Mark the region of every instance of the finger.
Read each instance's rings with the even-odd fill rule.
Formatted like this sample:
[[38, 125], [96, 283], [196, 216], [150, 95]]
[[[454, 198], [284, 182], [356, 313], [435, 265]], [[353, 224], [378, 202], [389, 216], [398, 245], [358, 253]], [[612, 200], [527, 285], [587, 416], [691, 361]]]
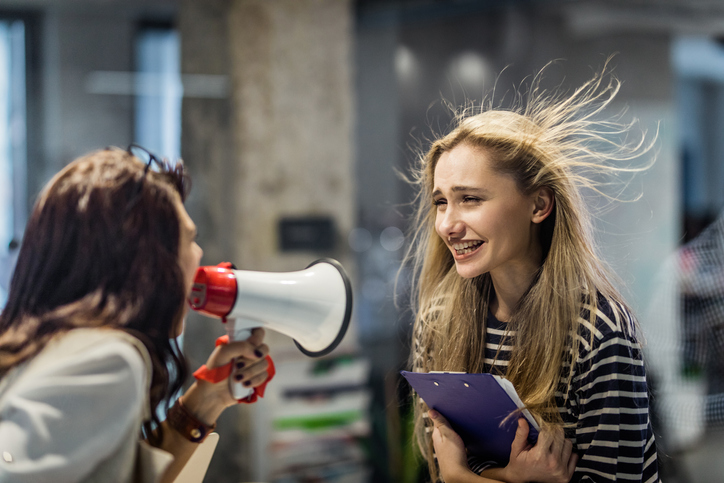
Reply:
[[241, 358], [252, 361], [256, 361], [265, 357], [269, 352], [269, 348], [265, 343], [258, 346], [253, 345], [247, 341], [235, 341], [222, 346], [218, 346], [210, 356], [206, 366], [211, 368], [224, 365], [234, 359]]
[[442, 442], [442, 435], [440, 431], [439, 427], [434, 427], [432, 434], [432, 438], [433, 444], [436, 450], [438, 449], [438, 445]]
[[433, 409], [429, 409], [428, 414], [433, 423], [435, 427], [449, 426], [449, 424], [445, 417], [437, 411]]
[[246, 387], [255, 387], [260, 385], [264, 383], [268, 379], [268, 375], [266, 371], [261, 372], [249, 375], [245, 375], [244, 379], [241, 383]]
[[563, 433], [560, 428], [556, 428], [556, 431], [551, 435], [553, 436], [551, 446], [551, 453], [556, 457], [560, 457], [562, 453], [564, 446], [565, 439]]
[[252, 362], [237, 360], [235, 364], [236, 369], [234, 375], [235, 380], [240, 381], [244, 380], [245, 381], [253, 378], [260, 374], [267, 374], [267, 370], [269, 365], [265, 358], [257, 362]]
[[544, 429], [539, 432], [537, 441], [535, 446], [541, 451], [551, 452], [554, 439], [553, 435], [549, 429]]
[[434, 427], [433, 431], [437, 431], [441, 436], [449, 437], [449, 434], [454, 432], [450, 426], [447, 420], [438, 411], [431, 409], [428, 411], [428, 415], [433, 423]]
[[452, 440], [456, 440], [460, 438], [456, 431], [452, 427], [444, 416], [437, 411], [432, 409], [428, 410], [428, 414], [433, 422], [434, 426], [433, 432], [437, 430], [442, 438]]
[[561, 461], [566, 462], [570, 461], [573, 446], [571, 441], [566, 439], [563, 444], [561, 455]]
[[511, 445], [511, 457], [518, 455], [524, 451], [529, 448], [529, 444], [527, 440], [529, 432], [529, 426], [527, 422], [523, 417], [518, 420], [518, 428], [517, 428], [514, 440]]
[[569, 477], [573, 475], [578, 461], [579, 459], [579, 455], [575, 453], [574, 452], [568, 462], [568, 475]]
[[265, 332], [263, 328], [260, 327], [252, 329], [250, 337], [246, 339], [249, 343], [256, 347], [261, 345], [265, 336]]

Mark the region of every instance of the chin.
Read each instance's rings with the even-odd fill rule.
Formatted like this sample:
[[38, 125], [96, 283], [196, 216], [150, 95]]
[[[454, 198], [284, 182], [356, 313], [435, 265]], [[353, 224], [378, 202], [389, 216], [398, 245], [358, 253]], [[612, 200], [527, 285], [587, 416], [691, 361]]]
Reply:
[[485, 271], [477, 269], [473, 267], [462, 267], [456, 264], [456, 268], [457, 272], [462, 278], [467, 279], [472, 279], [477, 277], [485, 273]]

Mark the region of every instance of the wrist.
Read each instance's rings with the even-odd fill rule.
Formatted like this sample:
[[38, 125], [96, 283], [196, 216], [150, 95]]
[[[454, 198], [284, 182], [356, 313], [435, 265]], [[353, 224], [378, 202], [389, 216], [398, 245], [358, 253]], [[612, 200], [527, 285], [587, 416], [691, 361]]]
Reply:
[[463, 466], [456, 466], [450, 470], [448, 475], [444, 478], [446, 483], [465, 483], [474, 482], [478, 480], [479, 476], [472, 471], [467, 465]]
[[514, 473], [507, 467], [494, 467], [486, 469], [481, 473], [481, 476], [492, 480], [504, 482], [509, 483], [524, 483], [522, 480], [518, 479]]
[[209, 393], [200, 389], [198, 383], [194, 382], [189, 388], [181, 397], [184, 407], [196, 418], [201, 422], [208, 425], [215, 425], [218, 418], [226, 407], [223, 401], [218, 400], [213, 393]]
[[199, 420], [184, 404], [180, 396], [169, 410], [167, 416], [167, 424], [185, 439], [193, 443], [202, 443], [208, 435], [213, 432], [216, 426], [215, 424], [207, 424]]

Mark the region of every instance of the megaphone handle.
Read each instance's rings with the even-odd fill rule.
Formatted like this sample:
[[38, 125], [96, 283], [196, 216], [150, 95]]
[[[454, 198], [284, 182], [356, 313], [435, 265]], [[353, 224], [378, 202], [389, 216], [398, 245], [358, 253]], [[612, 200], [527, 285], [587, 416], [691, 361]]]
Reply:
[[[231, 341], [247, 340], [251, 335], [251, 329], [247, 328], [236, 328], [235, 319], [227, 319], [225, 323], [230, 342]], [[238, 400], [243, 399], [253, 393], [253, 388], [244, 387], [242, 382], [234, 380], [234, 376], [233, 374], [229, 376], [229, 385], [230, 391], [233, 397]], [[231, 363], [235, 365], [235, 360]]]

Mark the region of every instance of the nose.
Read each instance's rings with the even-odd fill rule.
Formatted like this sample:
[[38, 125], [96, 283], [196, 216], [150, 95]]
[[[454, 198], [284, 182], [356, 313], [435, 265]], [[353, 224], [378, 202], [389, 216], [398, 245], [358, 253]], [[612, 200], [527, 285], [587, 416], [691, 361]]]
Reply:
[[445, 211], [437, 214], [437, 229], [438, 233], [442, 238], [455, 237], [461, 236], [465, 230], [465, 225], [460, 216], [458, 211], [454, 207], [448, 206]]

